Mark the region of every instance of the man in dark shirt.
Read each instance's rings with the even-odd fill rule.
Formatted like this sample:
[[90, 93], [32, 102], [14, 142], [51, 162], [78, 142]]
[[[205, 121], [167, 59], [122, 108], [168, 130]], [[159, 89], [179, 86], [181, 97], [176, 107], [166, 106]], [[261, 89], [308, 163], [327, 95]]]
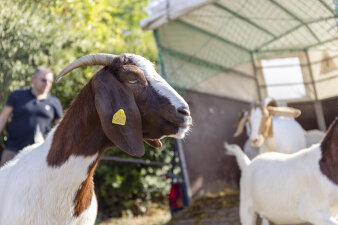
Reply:
[[53, 78], [53, 74], [51, 70], [45, 67], [39, 66], [32, 77], [32, 89], [21, 89], [11, 93], [0, 115], [0, 132], [3, 130], [11, 115], [12, 118], [8, 128], [9, 137], [5, 149], [2, 154], [1, 161], [1, 166], [6, 162], [14, 157], [20, 150], [28, 145], [35, 143], [42, 142], [50, 130], [52, 120], [56, 124], [60, 121], [63, 109], [60, 101], [49, 93], [52, 86]]

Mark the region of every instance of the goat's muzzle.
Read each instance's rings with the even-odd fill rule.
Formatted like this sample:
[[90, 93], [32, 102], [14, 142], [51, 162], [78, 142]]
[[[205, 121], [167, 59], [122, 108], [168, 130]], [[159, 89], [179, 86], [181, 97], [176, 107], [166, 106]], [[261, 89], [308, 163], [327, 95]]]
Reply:
[[188, 107], [179, 107], [173, 115], [169, 118], [167, 118], [168, 121], [174, 124], [179, 127], [185, 128], [191, 126], [192, 124], [192, 119], [190, 115], [190, 111]]
[[257, 138], [253, 139], [251, 139], [251, 145], [256, 148], [261, 146], [263, 144], [264, 140], [264, 139], [261, 135]]
[[190, 116], [190, 112], [188, 108], [186, 107], [179, 107], [177, 110], [177, 112], [184, 115], [185, 116]]
[[179, 139], [184, 138], [185, 135], [192, 125], [192, 117], [190, 116], [190, 112], [188, 108], [185, 108], [182, 107], [178, 108], [176, 113], [169, 119], [166, 120], [178, 128], [177, 134], [171, 135], [172, 136]]

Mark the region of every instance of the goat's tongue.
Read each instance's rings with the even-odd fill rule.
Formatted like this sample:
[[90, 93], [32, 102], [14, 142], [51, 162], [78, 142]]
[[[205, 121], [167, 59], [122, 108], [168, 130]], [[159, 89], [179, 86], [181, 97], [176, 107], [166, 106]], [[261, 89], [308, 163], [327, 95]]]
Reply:
[[145, 142], [151, 146], [155, 148], [159, 148], [162, 147], [162, 144], [160, 140], [158, 139], [144, 139]]

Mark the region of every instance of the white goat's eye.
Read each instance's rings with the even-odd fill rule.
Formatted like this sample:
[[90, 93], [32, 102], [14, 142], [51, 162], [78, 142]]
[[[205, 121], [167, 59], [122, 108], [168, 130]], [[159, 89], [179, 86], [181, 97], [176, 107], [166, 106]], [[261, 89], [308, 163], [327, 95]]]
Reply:
[[128, 82], [128, 83], [133, 84], [137, 83], [139, 81], [137, 80], [131, 80], [129, 81]]

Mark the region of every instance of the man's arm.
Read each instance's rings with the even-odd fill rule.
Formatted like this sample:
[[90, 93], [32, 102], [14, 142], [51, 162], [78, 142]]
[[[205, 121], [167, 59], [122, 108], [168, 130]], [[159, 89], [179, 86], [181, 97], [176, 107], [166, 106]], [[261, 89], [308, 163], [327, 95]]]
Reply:
[[2, 132], [5, 126], [9, 119], [9, 118], [13, 111], [13, 107], [5, 105], [0, 115], [0, 133]]

